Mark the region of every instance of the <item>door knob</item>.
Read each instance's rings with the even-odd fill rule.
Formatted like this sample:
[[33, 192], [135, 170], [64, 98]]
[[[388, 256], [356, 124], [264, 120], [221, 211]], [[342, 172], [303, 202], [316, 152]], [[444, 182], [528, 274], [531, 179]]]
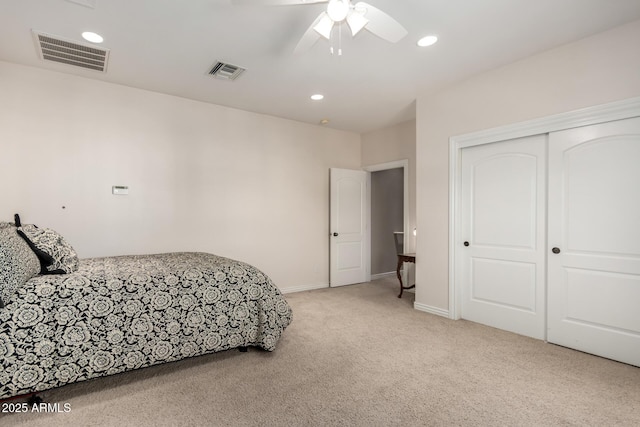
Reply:
[[470, 246], [469, 245], [469, 242], [467, 241], [466, 241], [462, 244], [466, 247]]
[[560, 248], [556, 247], [554, 247], [553, 249], [552, 247], [552, 252], [555, 254], [559, 254], [561, 252]]
[[333, 235], [335, 237], [337, 237], [339, 234], [336, 232], [334, 232]]

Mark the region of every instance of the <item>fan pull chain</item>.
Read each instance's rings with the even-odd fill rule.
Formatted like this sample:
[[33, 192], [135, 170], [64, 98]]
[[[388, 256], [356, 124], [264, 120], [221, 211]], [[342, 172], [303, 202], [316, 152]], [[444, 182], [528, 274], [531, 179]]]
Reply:
[[333, 31], [334, 33], [333, 27], [330, 32], [330, 54], [333, 55], [334, 53], [334, 42]]
[[338, 56], [341, 56], [342, 54], [341, 41], [342, 43], [342, 22], [339, 26], [338, 31]]
[[[342, 23], [341, 23], [337, 26], [338, 28], [338, 43], [337, 52], [338, 56], [342, 56], [342, 47], [341, 49], [342, 41]], [[332, 30], [330, 40], [330, 55], [334, 55], [335, 50], [334, 49], [334, 44], [335, 38], [334, 40], [333, 34], [334, 30]]]

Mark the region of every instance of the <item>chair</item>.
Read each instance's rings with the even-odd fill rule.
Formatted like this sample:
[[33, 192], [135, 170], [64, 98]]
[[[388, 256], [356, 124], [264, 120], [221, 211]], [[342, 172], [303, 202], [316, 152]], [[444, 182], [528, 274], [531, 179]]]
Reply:
[[404, 233], [402, 232], [394, 232], [394, 238], [396, 250], [396, 255], [401, 255], [404, 251]]
[[415, 284], [411, 286], [406, 287], [403, 285], [401, 273], [400, 273], [404, 263], [407, 262], [415, 263], [415, 253], [404, 253], [404, 232], [394, 232], [394, 238], [398, 260], [397, 265], [397, 276], [400, 283], [400, 293], [397, 298], [402, 298], [403, 290], [415, 288]]

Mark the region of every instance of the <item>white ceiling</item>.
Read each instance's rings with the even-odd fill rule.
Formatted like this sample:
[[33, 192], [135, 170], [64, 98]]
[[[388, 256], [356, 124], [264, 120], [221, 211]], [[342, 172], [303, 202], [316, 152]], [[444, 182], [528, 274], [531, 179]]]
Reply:
[[[34, 66], [314, 124], [325, 118], [330, 119], [329, 127], [363, 133], [414, 118], [416, 93], [428, 93], [478, 73], [640, 18], [640, 0], [367, 0], [370, 4], [390, 14], [408, 30], [409, 35], [395, 45], [363, 31], [354, 38], [342, 37], [343, 56], [329, 54], [329, 42], [321, 40], [307, 53], [292, 55], [298, 40], [315, 18], [327, 6], [320, 4], [270, 7], [233, 4], [227, 0], [0, 0], [0, 60]], [[106, 74], [39, 60], [31, 29], [83, 43], [81, 31], [95, 31], [105, 38], [101, 46], [112, 50]], [[206, 74], [217, 60], [244, 67], [248, 70], [234, 82], [215, 79]], [[440, 41], [432, 47], [420, 48], [415, 45], [420, 36], [438, 34]], [[325, 94], [324, 101], [313, 102], [308, 97], [315, 93]], [[95, 8], [78, 5], [72, 1], [95, 3]]]

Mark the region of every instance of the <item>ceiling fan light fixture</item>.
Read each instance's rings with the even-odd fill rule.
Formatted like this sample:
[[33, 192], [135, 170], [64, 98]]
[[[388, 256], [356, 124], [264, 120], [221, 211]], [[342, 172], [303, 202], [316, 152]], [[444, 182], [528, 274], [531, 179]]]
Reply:
[[352, 33], [352, 36], [354, 36], [361, 30], [366, 26], [369, 21], [361, 14], [356, 11], [352, 11], [347, 17], [347, 22]]
[[[340, 30], [340, 26], [345, 20], [353, 37], [364, 28], [374, 35], [391, 43], [397, 43], [409, 33], [401, 24], [388, 14], [381, 10], [362, 1], [340, 0], [307, 0], [307, 3], [327, 3], [327, 9], [319, 14], [307, 29], [294, 49], [294, 53], [299, 53], [312, 47], [321, 36], [332, 43], [329, 51], [333, 54], [336, 43], [338, 55], [341, 55], [341, 46], [342, 32], [334, 31], [334, 27], [338, 26]], [[301, 4], [301, 0], [277, 0], [279, 4]], [[336, 36], [336, 40], [332, 40], [332, 36]], [[270, 2], [275, 2], [276, 0], [268, 0]]]
[[316, 32], [329, 41], [331, 35], [331, 31], [335, 22], [325, 13], [316, 25], [313, 27]]
[[350, 9], [349, 0], [330, 0], [327, 9], [327, 13], [330, 18], [335, 22], [340, 22], [346, 19]]

